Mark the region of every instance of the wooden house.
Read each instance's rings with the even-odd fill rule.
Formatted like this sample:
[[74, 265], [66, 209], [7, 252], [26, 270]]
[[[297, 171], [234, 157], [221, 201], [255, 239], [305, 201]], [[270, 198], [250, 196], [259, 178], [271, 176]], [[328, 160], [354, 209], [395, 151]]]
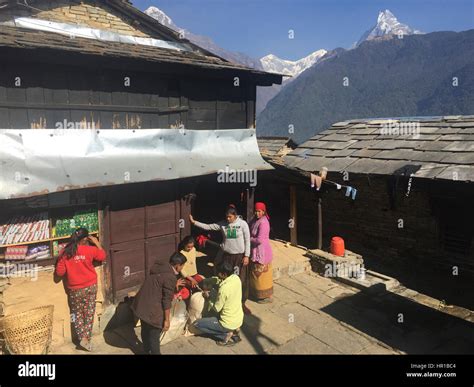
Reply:
[[[258, 152], [255, 131], [256, 87], [281, 83], [282, 77], [231, 63], [189, 42], [185, 36], [164, 26], [123, 0], [36, 0], [22, 1], [0, 0], [0, 186], [0, 224], [5, 225], [17, 216], [33, 217], [41, 215], [47, 230], [42, 234], [10, 237], [0, 244], [0, 257], [5, 261], [8, 247], [47, 244], [50, 255], [36, 264], [51, 270], [61, 243], [66, 242], [68, 227], [78, 226], [86, 214], [93, 213], [92, 227], [108, 251], [108, 259], [101, 279], [104, 303], [118, 302], [141, 285], [151, 264], [157, 259], [167, 259], [174, 250], [179, 239], [190, 232], [188, 218], [193, 200], [201, 201], [196, 206], [197, 216], [220, 214], [229, 201], [238, 201], [244, 213], [252, 206], [252, 189], [247, 183], [222, 185], [216, 184], [216, 172], [225, 168], [269, 169]], [[129, 172], [128, 180], [119, 177]]]

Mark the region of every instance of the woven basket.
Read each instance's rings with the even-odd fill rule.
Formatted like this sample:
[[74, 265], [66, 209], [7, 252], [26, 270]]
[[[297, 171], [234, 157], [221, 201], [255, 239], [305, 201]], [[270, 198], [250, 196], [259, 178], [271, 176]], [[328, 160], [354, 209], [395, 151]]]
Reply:
[[3, 317], [3, 323], [4, 335], [6, 347], [9, 353], [14, 354], [47, 354], [51, 342], [52, 334], [54, 305], [48, 305], [36, 308], [20, 313]]

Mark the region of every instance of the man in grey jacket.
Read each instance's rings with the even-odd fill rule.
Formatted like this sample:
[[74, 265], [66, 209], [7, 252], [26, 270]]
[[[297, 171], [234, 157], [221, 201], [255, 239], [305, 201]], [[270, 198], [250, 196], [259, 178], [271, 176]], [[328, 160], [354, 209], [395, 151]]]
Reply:
[[226, 219], [220, 222], [208, 224], [196, 221], [190, 214], [190, 220], [192, 224], [204, 230], [213, 231], [221, 231], [223, 237], [223, 241], [220, 245], [221, 249], [217, 255], [214, 264], [216, 268], [221, 262], [229, 262], [234, 268], [234, 272], [240, 277], [242, 284], [242, 305], [244, 313], [249, 314], [252, 312], [246, 307], [245, 303], [248, 297], [248, 269], [250, 250], [250, 234], [249, 227], [246, 221], [241, 218], [237, 213], [235, 206], [230, 206], [226, 211]]

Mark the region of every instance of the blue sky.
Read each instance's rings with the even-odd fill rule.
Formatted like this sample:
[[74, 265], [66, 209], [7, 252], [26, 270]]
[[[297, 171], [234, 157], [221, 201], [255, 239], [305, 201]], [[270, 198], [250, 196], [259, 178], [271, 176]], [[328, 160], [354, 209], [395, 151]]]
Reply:
[[[368, 29], [375, 24], [379, 10], [390, 9], [400, 21], [414, 28], [427, 32], [451, 30], [460, 31], [474, 28], [474, 0], [307, 0], [133, 0], [134, 5], [143, 11], [151, 4], [161, 9], [170, 16], [177, 25], [194, 33], [209, 36], [219, 45], [229, 50], [243, 52], [253, 57], [259, 58], [270, 53], [286, 59], [296, 60], [320, 48], [331, 49], [338, 47], [348, 48]], [[289, 29], [294, 30], [294, 39], [287, 38]]]

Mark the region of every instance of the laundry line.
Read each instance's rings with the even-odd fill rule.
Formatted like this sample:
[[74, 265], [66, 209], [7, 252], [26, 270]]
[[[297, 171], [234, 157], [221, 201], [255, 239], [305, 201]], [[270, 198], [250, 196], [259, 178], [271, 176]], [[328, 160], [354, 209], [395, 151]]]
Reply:
[[[314, 172], [310, 172], [310, 182], [311, 188], [317, 187], [316, 190], [319, 191], [323, 183], [328, 184], [335, 186], [338, 191], [344, 189], [346, 190], [345, 195], [346, 197], [350, 197], [355, 200], [357, 193], [357, 189], [349, 185], [341, 184], [335, 182], [327, 179], [323, 179], [320, 175]], [[302, 168], [294, 167], [297, 169], [306, 173], [309, 173], [301, 169]]]

